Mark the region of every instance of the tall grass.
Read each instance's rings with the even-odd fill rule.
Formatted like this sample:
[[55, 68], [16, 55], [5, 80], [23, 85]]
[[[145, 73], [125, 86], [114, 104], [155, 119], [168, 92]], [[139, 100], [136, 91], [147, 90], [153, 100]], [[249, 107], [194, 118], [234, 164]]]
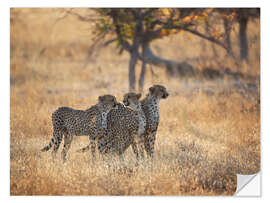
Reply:
[[[88, 137], [75, 137], [68, 155], [68, 160], [64, 165], [60, 157], [61, 145], [56, 160], [52, 159], [50, 152], [41, 153], [40, 149], [48, 143], [52, 135], [51, 113], [61, 106], [68, 106], [79, 109], [85, 109], [95, 104], [99, 95], [108, 93], [114, 94], [120, 102], [123, 94], [128, 91], [128, 54], [118, 55], [113, 46], [104, 49], [84, 67], [89, 40], [84, 29], [87, 25], [70, 18], [65, 19], [49, 30], [56, 17], [48, 14], [50, 9], [39, 12], [25, 9], [27, 16], [24, 21], [28, 29], [18, 33], [21, 23], [11, 24], [11, 40], [12, 44], [11, 55], [10, 130], [10, 195], [232, 195], [236, 188], [236, 173], [251, 174], [260, 171], [260, 114], [259, 59], [255, 54], [259, 49], [259, 39], [258, 22], [253, 22], [249, 27], [249, 38], [258, 38], [258, 40], [251, 43], [251, 59], [249, 64], [243, 64], [241, 71], [245, 75], [250, 74], [254, 77], [242, 77], [240, 88], [238, 83], [230, 77], [209, 81], [197, 78], [186, 81], [166, 77], [165, 70], [153, 66], [154, 76], [148, 68], [147, 72], [144, 96], [152, 84], [162, 84], [166, 86], [170, 94], [167, 100], [161, 100], [160, 111], [161, 118], [155, 146], [155, 157], [152, 163], [146, 160], [140, 167], [135, 167], [135, 157], [130, 148], [125, 154], [123, 166], [116, 157], [112, 157], [112, 166], [108, 169], [99, 154], [94, 164], [89, 153], [77, 153], [76, 150], [88, 144]], [[152, 45], [155, 52], [162, 56], [176, 60], [190, 60], [199, 57], [199, 61], [191, 62], [197, 68], [202, 69], [209, 66], [220, 68], [213, 60], [211, 44], [206, 43], [205, 61], [200, 60], [202, 45], [201, 39], [193, 37], [191, 41], [186, 34], [159, 40]], [[238, 69], [232, 59], [224, 59], [225, 53], [219, 50], [222, 62], [233, 70]], [[253, 89], [248, 88], [248, 84], [253, 84], [257, 87]]]

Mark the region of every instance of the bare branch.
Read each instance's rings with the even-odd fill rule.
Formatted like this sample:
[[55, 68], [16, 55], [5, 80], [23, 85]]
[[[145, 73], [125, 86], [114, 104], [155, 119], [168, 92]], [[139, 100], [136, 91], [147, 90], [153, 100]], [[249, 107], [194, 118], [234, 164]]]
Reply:
[[103, 43], [103, 46], [107, 46], [116, 41], [118, 40], [116, 39], [113, 39], [109, 40]]
[[81, 21], [88, 22], [96, 22], [94, 21], [98, 20], [98, 18], [94, 18], [92, 15], [91, 17], [87, 16], [89, 17], [83, 16], [80, 14], [73, 11], [75, 9], [70, 9], [66, 11], [68, 13], [66, 14], [70, 14], [76, 17]]
[[70, 10], [74, 9], [72, 8], [68, 9], [65, 9], [64, 15], [63, 15], [56, 19], [52, 26], [53, 27], [59, 22], [64, 19], [69, 15], [68, 10], [72, 11]]
[[96, 49], [101, 47], [100, 44], [102, 43], [98, 43], [102, 40], [103, 40], [106, 34], [107, 33], [103, 33], [102, 35], [98, 37], [90, 47], [88, 51], [88, 55], [86, 60], [83, 66], [84, 67], [86, 67], [88, 64], [94, 52], [94, 51], [98, 51]]
[[201, 33], [196, 30], [191, 29], [186, 27], [187, 28], [183, 28], [183, 30], [187, 31], [202, 38], [212, 42], [220, 46], [226, 50], [227, 50], [227, 48], [222, 42], [218, 40], [213, 37], [211, 37], [207, 36], [202, 33]]
[[238, 63], [237, 60], [237, 59], [233, 53], [234, 52], [230, 51], [228, 47], [222, 42], [218, 40], [213, 37], [204, 35], [204, 34], [197, 31], [198, 30], [193, 30], [189, 28], [183, 28], [183, 30], [187, 31], [202, 38], [214, 43], [217, 45], [218, 45], [224, 49], [226, 50], [229, 55], [230, 56], [234, 59], [236, 63]]

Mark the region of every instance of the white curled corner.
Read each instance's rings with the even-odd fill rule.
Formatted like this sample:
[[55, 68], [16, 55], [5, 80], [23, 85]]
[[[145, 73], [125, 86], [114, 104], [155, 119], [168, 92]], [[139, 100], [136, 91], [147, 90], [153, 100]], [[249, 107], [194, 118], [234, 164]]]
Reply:
[[237, 188], [235, 193], [234, 196], [241, 197], [260, 197], [261, 195], [261, 172], [258, 172], [260, 173], [249, 175], [245, 175], [237, 174]]

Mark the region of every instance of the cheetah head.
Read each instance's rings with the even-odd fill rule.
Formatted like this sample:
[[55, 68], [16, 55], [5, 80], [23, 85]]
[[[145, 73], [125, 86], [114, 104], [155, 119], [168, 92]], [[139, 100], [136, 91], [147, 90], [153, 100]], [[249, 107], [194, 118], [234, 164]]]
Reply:
[[161, 99], [166, 99], [169, 95], [165, 87], [161, 85], [155, 85], [151, 87], [150, 86], [149, 91], [150, 95], [156, 97], [160, 99], [163, 98]]
[[117, 108], [117, 105], [118, 103], [115, 97], [116, 96], [108, 95], [102, 95], [104, 96], [99, 96], [98, 101], [99, 101], [99, 105], [102, 109], [102, 111], [104, 111], [108, 113], [111, 110]]
[[127, 93], [124, 95], [123, 102], [125, 106], [129, 106], [133, 109], [137, 109], [139, 107], [140, 103], [139, 99], [141, 98], [141, 94], [139, 93], [140, 94], [132, 93]]

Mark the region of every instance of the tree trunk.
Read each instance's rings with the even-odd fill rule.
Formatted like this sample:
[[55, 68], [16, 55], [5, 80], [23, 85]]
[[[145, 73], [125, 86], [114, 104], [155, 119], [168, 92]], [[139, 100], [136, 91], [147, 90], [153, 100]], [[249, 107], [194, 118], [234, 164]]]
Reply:
[[227, 50], [228, 54], [232, 54], [231, 38], [230, 35], [231, 31], [231, 27], [229, 22], [228, 21], [226, 17], [223, 19], [224, 25], [225, 35], [225, 39], [227, 46]]
[[138, 58], [137, 53], [136, 51], [132, 51], [130, 54], [129, 67], [129, 90], [130, 92], [134, 92], [135, 90], [135, 83], [136, 79], [135, 72], [135, 68]]
[[140, 43], [141, 43], [141, 39], [140, 37], [142, 29], [142, 19], [140, 18], [141, 10], [137, 10], [137, 16], [136, 25], [133, 42], [132, 49], [130, 53], [131, 54], [130, 58], [129, 67], [129, 91], [131, 92], [135, 92], [136, 88], [135, 87], [136, 83], [135, 68], [136, 64], [138, 60], [139, 55], [138, 51]]
[[142, 61], [142, 67], [139, 80], [139, 91], [142, 92], [143, 92], [144, 83], [145, 77], [146, 68], [145, 53], [145, 49], [146, 45], [143, 45], [142, 50], [142, 58], [143, 56]]
[[248, 48], [247, 31], [248, 17], [241, 17], [239, 20], [239, 34], [240, 50], [240, 56], [242, 60], [246, 60], [247, 62], [248, 58]]

